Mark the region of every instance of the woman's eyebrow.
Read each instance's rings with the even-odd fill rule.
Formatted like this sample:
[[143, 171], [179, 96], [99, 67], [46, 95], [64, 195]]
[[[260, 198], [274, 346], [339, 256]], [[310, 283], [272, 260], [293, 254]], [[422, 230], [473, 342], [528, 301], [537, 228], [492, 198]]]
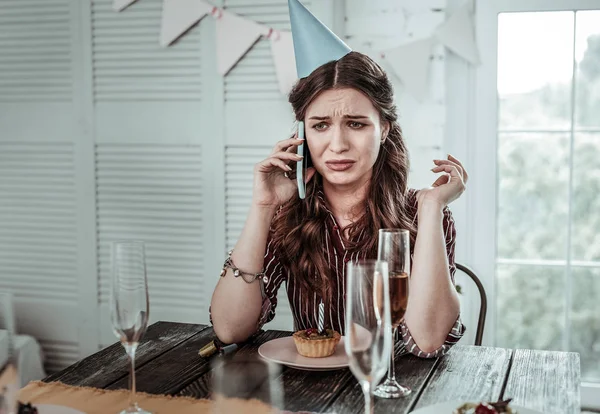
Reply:
[[[349, 119], [368, 119], [369, 117], [365, 115], [355, 114], [348, 114], [343, 116], [344, 118]], [[312, 116], [308, 119], [315, 120], [328, 120], [332, 118], [329, 116]]]

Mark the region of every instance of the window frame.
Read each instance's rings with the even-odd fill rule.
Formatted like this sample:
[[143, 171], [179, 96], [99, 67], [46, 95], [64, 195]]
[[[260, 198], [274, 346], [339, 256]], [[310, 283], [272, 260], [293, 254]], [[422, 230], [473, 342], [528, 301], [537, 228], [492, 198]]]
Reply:
[[[471, 70], [472, 76], [473, 97], [470, 113], [468, 142], [471, 177], [468, 201], [469, 219], [470, 223], [468, 227], [469, 243], [468, 256], [472, 265], [481, 276], [491, 305], [488, 310], [483, 344], [494, 346], [496, 342], [495, 334], [497, 326], [496, 301], [497, 290], [496, 283], [497, 224], [498, 170], [497, 159], [498, 141], [498, 99], [497, 88], [498, 14], [508, 12], [535, 12], [600, 10], [600, 2], [596, 0], [496, 0], [476, 0], [475, 11], [476, 37], [482, 64]], [[583, 383], [581, 390], [582, 407], [600, 408], [600, 383]]]

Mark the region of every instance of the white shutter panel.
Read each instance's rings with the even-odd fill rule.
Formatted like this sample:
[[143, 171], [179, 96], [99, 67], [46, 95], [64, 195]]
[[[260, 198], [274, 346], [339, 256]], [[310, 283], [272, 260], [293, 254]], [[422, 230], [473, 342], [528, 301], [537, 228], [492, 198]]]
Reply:
[[0, 290], [13, 291], [15, 299], [18, 332], [34, 336], [41, 344], [46, 358], [46, 368], [49, 372], [63, 368], [76, 361], [81, 355], [79, 335], [82, 321], [79, 297], [77, 226], [77, 210], [76, 177], [74, 163], [73, 61], [72, 46], [72, 3], [68, 0], [1, 0], [0, 5], [0, 131], [0, 286]]
[[3, 288], [10, 288], [16, 295], [33, 299], [46, 299], [58, 301], [75, 302], [77, 297], [75, 223], [73, 219], [75, 212], [73, 162], [73, 150], [70, 144], [54, 144], [32, 143], [22, 144], [0, 143], [0, 220], [3, 230], [0, 234], [0, 262], [3, 276], [0, 283]]
[[0, 142], [0, 255], [0, 290], [13, 292], [15, 296], [18, 332], [34, 336], [41, 343], [46, 359], [45, 367], [50, 372], [63, 368], [76, 361], [80, 355], [77, 335], [78, 293], [76, 229], [73, 163], [73, 149], [70, 143], [49, 143], [32, 142], [24, 143]]
[[185, 147], [150, 145], [114, 145], [97, 146], [97, 190], [100, 286], [99, 292], [101, 304], [108, 305], [110, 284], [109, 241], [121, 239], [136, 239], [145, 241], [151, 308], [151, 313], [159, 312], [177, 320], [186, 319], [185, 314], [200, 313], [202, 305], [206, 303], [206, 294], [202, 288], [203, 257], [202, 240], [202, 192], [199, 183], [201, 179], [201, 156], [199, 147]]
[[209, 139], [203, 120], [211, 117], [202, 111], [202, 56], [199, 27], [194, 27], [179, 41], [167, 48], [160, 46], [159, 40], [163, 0], [141, 0], [119, 13], [112, 10], [112, 0], [94, 0], [92, 25], [96, 140], [96, 183], [99, 279], [100, 324], [102, 345], [114, 342], [109, 316], [109, 242], [116, 239], [136, 239], [145, 241], [150, 298], [150, 321], [165, 320], [199, 323], [207, 321], [209, 293], [205, 287], [206, 281], [205, 257], [208, 253], [204, 250], [206, 202], [204, 194], [204, 140]]
[[[279, 91], [274, 64], [271, 54], [270, 41], [263, 37], [257, 43], [228, 74], [225, 78], [225, 102], [244, 102], [269, 101], [286, 102], [286, 97]], [[224, 5], [230, 11], [278, 30], [290, 30], [287, 0], [225, 0]], [[302, 1], [305, 6], [310, 7], [312, 1]]]
[[[227, 145], [272, 145], [289, 133], [293, 119], [287, 97], [279, 91], [274, 64], [271, 53], [269, 40], [263, 37], [249, 51], [228, 74], [224, 80], [224, 115], [226, 124], [225, 137]], [[224, 6], [230, 11], [278, 30], [290, 30], [287, 0], [224, 0]], [[310, 6], [311, 1], [302, 1], [305, 5]]]
[[201, 96], [201, 66], [200, 31], [195, 27], [171, 47], [163, 48], [159, 43], [162, 8], [162, 0], [145, 0], [137, 2], [119, 14], [112, 9], [113, 0], [93, 0], [93, 39], [94, 81], [95, 100], [103, 102], [110, 101], [199, 101]]
[[49, 373], [57, 372], [72, 364], [80, 359], [79, 347], [76, 343], [57, 340], [51, 341], [41, 339], [39, 341], [45, 355], [45, 370]]
[[226, 212], [226, 251], [233, 248], [244, 226], [252, 198], [253, 172], [254, 165], [269, 155], [272, 149], [266, 146], [249, 146], [245, 147], [237, 146], [230, 146], [225, 148], [225, 166]]
[[1, 0], [0, 5], [0, 102], [70, 102], [72, 98], [71, 61], [70, 5], [68, 0]]

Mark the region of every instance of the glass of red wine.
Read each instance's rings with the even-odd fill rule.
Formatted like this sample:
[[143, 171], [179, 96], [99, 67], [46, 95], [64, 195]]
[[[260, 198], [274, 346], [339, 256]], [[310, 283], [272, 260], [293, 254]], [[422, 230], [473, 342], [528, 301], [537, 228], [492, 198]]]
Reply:
[[[398, 229], [379, 229], [378, 259], [388, 263], [391, 312], [392, 337], [395, 345], [398, 328], [404, 318], [409, 296], [410, 266], [410, 234], [408, 230]], [[411, 393], [410, 389], [398, 383], [395, 377], [394, 346], [392, 349], [387, 378], [383, 383], [376, 387], [374, 395], [383, 398], [393, 399], [407, 396]]]

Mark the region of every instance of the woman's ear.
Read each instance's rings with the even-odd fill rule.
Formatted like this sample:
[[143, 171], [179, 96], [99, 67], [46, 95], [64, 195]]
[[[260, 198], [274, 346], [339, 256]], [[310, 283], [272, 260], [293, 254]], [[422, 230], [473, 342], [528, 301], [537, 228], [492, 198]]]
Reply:
[[391, 122], [386, 122], [383, 124], [381, 140], [381, 144], [383, 144], [387, 138], [391, 128], [390, 123]]

